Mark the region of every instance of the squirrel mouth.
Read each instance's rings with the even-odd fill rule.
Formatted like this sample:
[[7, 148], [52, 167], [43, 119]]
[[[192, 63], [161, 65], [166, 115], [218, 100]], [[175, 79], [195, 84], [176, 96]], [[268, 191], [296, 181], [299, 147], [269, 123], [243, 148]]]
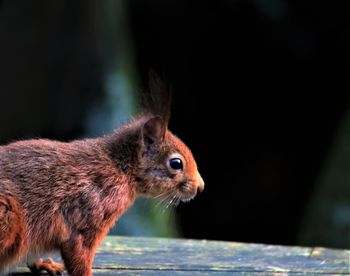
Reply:
[[176, 206], [181, 202], [188, 202], [193, 199], [196, 195], [197, 194], [197, 190], [196, 186], [191, 184], [191, 182], [187, 182], [183, 181], [177, 185], [176, 189], [174, 190], [169, 191], [168, 193], [164, 193], [154, 197], [158, 199], [162, 202], [165, 203], [167, 209], [170, 206]]
[[194, 196], [190, 197], [183, 197], [181, 198], [181, 202], [184, 202], [185, 203], [190, 201], [195, 198], [194, 197]]
[[197, 189], [188, 183], [186, 182], [181, 182], [178, 187], [179, 193], [180, 191], [180, 195], [179, 199], [183, 202], [187, 202], [191, 200], [195, 197], [197, 193]]

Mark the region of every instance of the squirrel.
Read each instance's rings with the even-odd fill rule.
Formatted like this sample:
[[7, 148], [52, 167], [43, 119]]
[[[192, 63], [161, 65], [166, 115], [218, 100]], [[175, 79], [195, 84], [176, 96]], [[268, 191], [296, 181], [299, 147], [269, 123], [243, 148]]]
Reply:
[[[115, 222], [133, 203], [137, 196], [155, 197], [171, 204], [188, 201], [204, 189], [204, 182], [198, 171], [195, 159], [189, 148], [176, 136], [168, 128], [171, 94], [168, 85], [160, 78], [151, 74], [145, 107], [141, 114], [107, 135], [97, 138], [62, 142], [42, 139], [24, 140], [0, 146], [0, 273], [14, 264], [25, 259], [33, 260], [28, 266], [34, 274], [45, 271], [50, 275], [61, 275], [65, 269], [72, 276], [92, 276], [92, 265], [96, 249]], [[50, 258], [44, 260], [40, 259], [40, 255], [52, 251], [59, 251], [65, 266], [55, 262]]]

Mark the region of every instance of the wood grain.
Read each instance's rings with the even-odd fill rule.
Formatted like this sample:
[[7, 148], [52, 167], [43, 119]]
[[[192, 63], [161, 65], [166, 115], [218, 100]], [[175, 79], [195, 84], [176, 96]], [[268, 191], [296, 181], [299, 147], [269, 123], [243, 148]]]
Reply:
[[[215, 241], [179, 239], [151, 238], [108, 236], [100, 247], [96, 255], [93, 267], [95, 275], [205, 275], [288, 275], [292, 274], [313, 275], [350, 275], [350, 251], [321, 248], [294, 247]], [[32, 275], [23, 267], [18, 267], [12, 275]]]

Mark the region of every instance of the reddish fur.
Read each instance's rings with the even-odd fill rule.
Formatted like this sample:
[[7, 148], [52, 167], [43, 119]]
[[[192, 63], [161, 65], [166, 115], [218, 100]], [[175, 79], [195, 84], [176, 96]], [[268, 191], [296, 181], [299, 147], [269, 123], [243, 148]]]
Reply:
[[2, 192], [0, 192], [0, 249], [0, 264], [7, 265], [14, 261], [18, 260], [24, 252], [25, 248], [25, 239], [24, 239], [26, 231], [23, 216], [23, 209], [20, 208], [18, 203], [15, 198], [11, 195], [6, 195]]
[[94, 250], [117, 218], [131, 205], [136, 195], [135, 186], [132, 179], [118, 170], [103, 149], [101, 139], [64, 143], [42, 140], [23, 141], [1, 147], [0, 152], [0, 204], [1, 208], [0, 219], [1, 230], [0, 241], [0, 269], [25, 254], [39, 254], [43, 252], [54, 250], [60, 250], [64, 259], [67, 270], [73, 275], [90, 275], [88, 271], [82, 274], [72, 272], [77, 271], [77, 267], [87, 265], [85, 269], [90, 269]]
[[[145, 124], [154, 117], [150, 115], [144, 115], [136, 120], [120, 128], [110, 135], [95, 139], [79, 140], [68, 143], [46, 140], [35, 140], [21, 141], [0, 147], [0, 271], [10, 264], [27, 255], [37, 255], [49, 251], [60, 251], [69, 275], [82, 276], [89, 276], [92, 272], [91, 268], [95, 250], [110, 228], [133, 202], [138, 194], [154, 196], [161, 195], [172, 196], [178, 200], [192, 198], [196, 193], [198, 188], [203, 189], [203, 182], [198, 173], [196, 164], [190, 150], [176, 137], [167, 130], [157, 135], [157, 131], [152, 144], [144, 129]], [[173, 153], [179, 153], [184, 158], [185, 168], [181, 173], [170, 172], [167, 166], [167, 159]], [[159, 127], [156, 119], [155, 130]], [[45, 267], [46, 263], [38, 264]]]

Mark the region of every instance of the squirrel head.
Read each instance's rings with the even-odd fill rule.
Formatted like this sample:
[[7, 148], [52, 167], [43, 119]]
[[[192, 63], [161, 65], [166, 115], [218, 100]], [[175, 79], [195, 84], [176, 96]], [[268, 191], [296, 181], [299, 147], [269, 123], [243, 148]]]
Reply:
[[204, 182], [198, 171], [196, 162], [189, 148], [177, 137], [168, 130], [167, 123], [159, 116], [153, 116], [146, 119], [141, 128], [141, 134], [140, 134], [137, 175], [141, 181], [138, 183], [137, 190], [139, 194], [155, 197], [168, 202], [172, 204], [176, 204], [180, 201], [187, 201], [193, 198], [197, 194], [197, 190], [201, 192], [204, 188]]
[[131, 176], [135, 181], [138, 194], [154, 197], [161, 200], [175, 205], [180, 201], [187, 201], [193, 198], [197, 193], [197, 191], [202, 191], [204, 187], [204, 182], [198, 171], [196, 162], [189, 148], [177, 137], [168, 130], [168, 124], [170, 116], [171, 90], [164, 81], [152, 72], [150, 72], [150, 76], [149, 91], [144, 91], [143, 106], [144, 112], [129, 123], [116, 130], [116, 132], [104, 139], [108, 153], [118, 168]]

